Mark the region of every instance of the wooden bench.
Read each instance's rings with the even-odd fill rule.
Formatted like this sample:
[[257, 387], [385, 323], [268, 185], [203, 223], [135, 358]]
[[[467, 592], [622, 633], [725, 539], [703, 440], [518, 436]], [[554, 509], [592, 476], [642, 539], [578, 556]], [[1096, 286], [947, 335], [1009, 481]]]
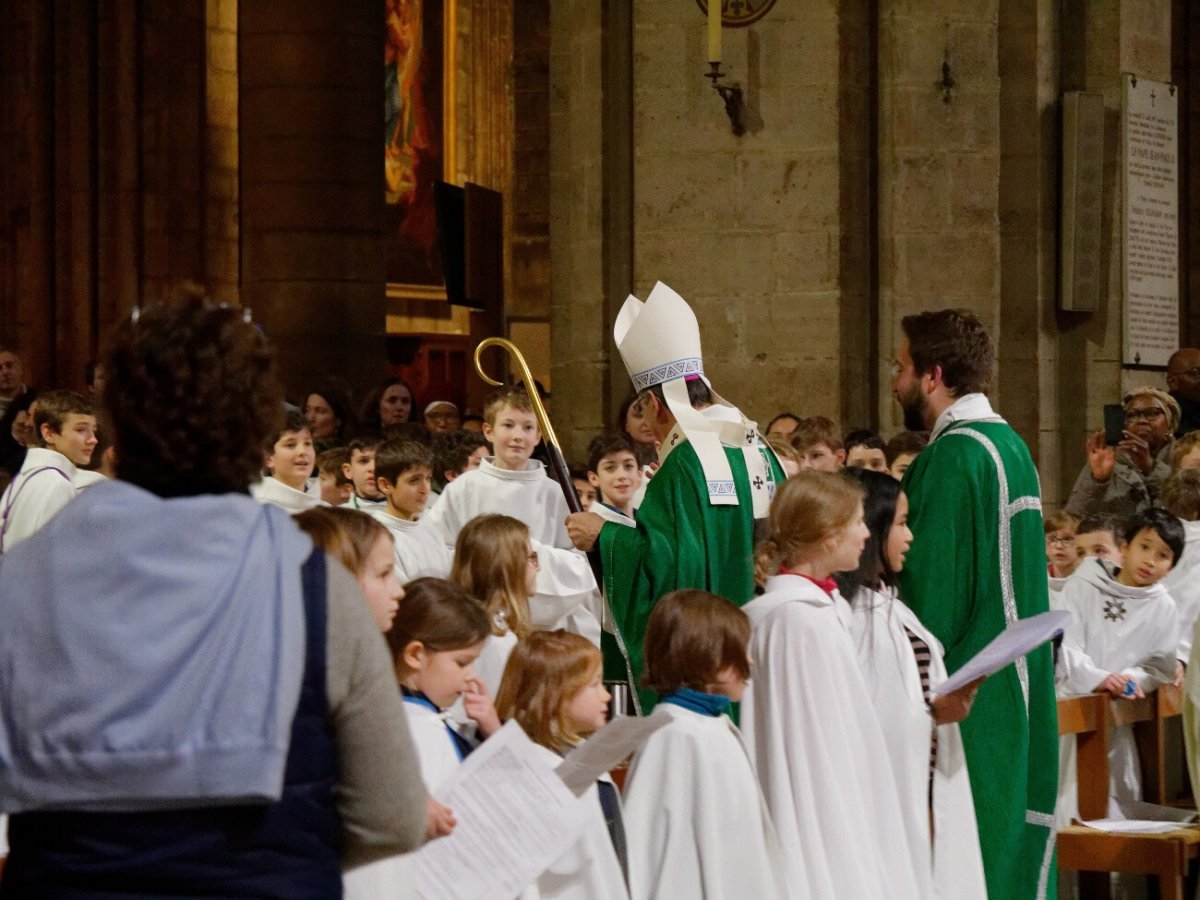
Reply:
[[[1100, 693], [1058, 700], [1059, 735], [1076, 734], [1079, 815], [1082, 820], [1106, 818], [1109, 779], [1108, 760], [1108, 735], [1111, 725], [1132, 725], [1142, 767], [1143, 797], [1148, 802], [1165, 804], [1164, 721], [1182, 713], [1182, 691], [1169, 685], [1140, 700], [1117, 700]], [[1191, 861], [1200, 855], [1200, 826], [1191, 825], [1165, 833], [1148, 835], [1103, 832], [1083, 826], [1069, 826], [1059, 830], [1057, 839], [1059, 868], [1080, 871], [1080, 897], [1109, 897], [1109, 872], [1121, 872], [1156, 877], [1163, 900], [1184, 900], [1184, 887]]]

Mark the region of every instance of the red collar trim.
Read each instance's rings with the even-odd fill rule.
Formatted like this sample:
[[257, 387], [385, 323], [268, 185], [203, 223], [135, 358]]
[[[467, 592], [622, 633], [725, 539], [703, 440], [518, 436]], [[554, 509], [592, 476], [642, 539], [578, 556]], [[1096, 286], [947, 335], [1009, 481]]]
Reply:
[[798, 576], [808, 580], [822, 589], [827, 594], [832, 596], [837, 587], [836, 581], [832, 578], [818, 579], [803, 573], [781, 567], [780, 574]]

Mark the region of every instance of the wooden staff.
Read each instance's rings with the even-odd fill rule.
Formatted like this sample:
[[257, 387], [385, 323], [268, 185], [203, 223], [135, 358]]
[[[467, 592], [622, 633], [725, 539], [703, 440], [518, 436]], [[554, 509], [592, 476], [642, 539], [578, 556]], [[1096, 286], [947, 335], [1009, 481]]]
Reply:
[[569, 510], [573, 513], [584, 511], [555, 433], [535, 386], [534, 378], [520, 350], [511, 342], [506, 339], [494, 337], [483, 340], [477, 347], [474, 354], [474, 365], [479, 376], [490, 385], [501, 387], [503, 383], [492, 378], [485, 372], [481, 362], [482, 351], [491, 346], [498, 346], [505, 350], [513, 360], [523, 379], [524, 388], [530, 399], [533, 410], [547, 447], [552, 473], [562, 490]]

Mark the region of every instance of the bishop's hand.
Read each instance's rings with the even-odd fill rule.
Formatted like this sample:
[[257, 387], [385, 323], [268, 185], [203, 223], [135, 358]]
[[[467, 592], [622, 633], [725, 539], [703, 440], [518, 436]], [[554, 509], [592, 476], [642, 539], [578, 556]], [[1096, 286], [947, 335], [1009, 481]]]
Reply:
[[598, 515], [587, 511], [568, 515], [565, 521], [568, 535], [575, 547], [582, 551], [587, 552], [593, 548], [605, 521]]

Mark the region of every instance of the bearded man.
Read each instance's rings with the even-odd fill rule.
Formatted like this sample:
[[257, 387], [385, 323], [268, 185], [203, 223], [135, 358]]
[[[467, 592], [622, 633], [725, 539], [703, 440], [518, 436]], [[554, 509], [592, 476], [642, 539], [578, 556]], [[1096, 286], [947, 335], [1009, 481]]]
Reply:
[[[905, 317], [902, 321], [904, 337], [897, 353], [893, 391], [904, 411], [906, 429], [932, 429], [931, 440], [906, 471], [902, 484], [910, 503], [909, 524], [915, 536], [900, 577], [901, 596], [942, 644], [947, 669], [953, 673], [1011, 623], [1049, 609], [1039, 482], [1029, 451], [1017, 433], [992, 408], [986, 396], [994, 364], [993, 344], [981, 323], [968, 311], [944, 310]], [[1051, 648], [1046, 644], [983, 682], [970, 715], [961, 724], [990, 900], [1055, 897], [1054, 810], [1057, 791], [1057, 723]]]

